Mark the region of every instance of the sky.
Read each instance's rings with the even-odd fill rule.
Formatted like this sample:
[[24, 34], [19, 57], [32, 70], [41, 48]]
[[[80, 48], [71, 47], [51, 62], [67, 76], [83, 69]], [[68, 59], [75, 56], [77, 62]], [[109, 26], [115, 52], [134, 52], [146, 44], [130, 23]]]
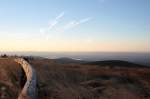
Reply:
[[96, 52], [100, 51], [119, 52], [150, 52], [150, 0], [0, 0], [0, 51], [23, 51], [58, 52], [62, 52], [66, 51], [71, 52]]

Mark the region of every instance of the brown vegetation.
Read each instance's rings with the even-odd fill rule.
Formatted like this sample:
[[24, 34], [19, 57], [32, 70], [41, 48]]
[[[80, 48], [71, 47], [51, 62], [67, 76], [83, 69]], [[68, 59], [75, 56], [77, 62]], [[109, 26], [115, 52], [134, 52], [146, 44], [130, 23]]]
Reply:
[[[36, 69], [38, 76], [38, 99], [149, 99], [150, 97], [150, 68], [142, 67], [144, 68], [132, 67], [134, 68], [114, 66], [114, 67], [107, 66], [89, 65], [74, 63], [62, 64], [53, 60], [40, 58], [38, 59], [30, 59], [29, 62]], [[1, 59], [0, 62], [0, 96], [1, 96], [6, 93], [7, 94], [6, 98], [2, 98], [5, 99], [12, 99], [12, 97], [16, 98], [19, 93], [21, 88], [17, 86], [19, 86], [19, 73], [21, 70], [21, 66], [20, 66], [11, 59]]]
[[39, 60], [32, 60], [31, 62], [37, 71], [38, 75], [39, 87], [39, 97], [42, 99], [146, 99], [150, 98], [150, 78], [149, 80], [150, 74], [150, 68], [142, 67], [144, 68], [139, 68], [135, 67], [131, 68], [125, 67], [114, 67], [104, 66], [102, 67], [94, 65], [83, 65], [75, 63], [73, 64], [63, 64], [57, 63], [51, 60], [45, 59], [41, 59]]
[[15, 62], [14, 61], [13, 59], [5, 58], [1, 58], [0, 61], [0, 99], [16, 99], [18, 96], [18, 94], [21, 88], [20, 89], [19, 79], [20, 73], [19, 73], [21, 70], [20, 66]]

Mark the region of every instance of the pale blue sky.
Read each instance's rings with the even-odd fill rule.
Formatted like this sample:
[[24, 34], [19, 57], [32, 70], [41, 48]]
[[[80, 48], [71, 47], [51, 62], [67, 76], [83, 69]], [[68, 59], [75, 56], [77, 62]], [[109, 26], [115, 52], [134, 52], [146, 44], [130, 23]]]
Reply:
[[1, 0], [0, 3], [0, 51], [137, 51], [141, 51], [143, 52], [150, 51], [150, 0]]

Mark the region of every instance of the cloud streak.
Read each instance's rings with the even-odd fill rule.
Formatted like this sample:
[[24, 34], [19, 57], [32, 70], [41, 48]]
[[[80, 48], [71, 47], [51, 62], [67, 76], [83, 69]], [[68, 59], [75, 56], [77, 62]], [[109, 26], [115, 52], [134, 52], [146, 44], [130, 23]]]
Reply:
[[46, 28], [42, 28], [40, 29], [40, 33], [44, 34], [49, 32], [52, 31], [57, 33], [58, 31], [58, 33], [66, 31], [76, 27], [91, 20], [93, 18], [89, 17], [83, 19], [77, 20], [73, 20], [67, 23], [62, 26], [57, 26], [56, 28], [56, 26], [60, 21], [62, 18], [62, 16], [63, 18], [65, 14], [66, 13], [62, 12], [57, 16], [56, 16], [54, 20], [50, 21], [47, 27]]
[[47, 28], [41, 28], [40, 31], [42, 33], [48, 32], [49, 31], [55, 27], [59, 22], [62, 17], [63, 17], [65, 13], [63, 12], [62, 12], [57, 16], [56, 17], [54, 20], [50, 21]]
[[58, 20], [63, 17], [65, 13], [63, 12], [59, 14], [55, 19], [56, 20]]
[[78, 21], [74, 20], [71, 21], [64, 26], [63, 29], [66, 30], [73, 28], [79, 25], [87, 22], [91, 20], [93, 18], [87, 17], [89, 18], [85, 18]]
[[58, 24], [60, 20], [64, 15], [66, 13], [63, 12], [61, 13], [55, 18], [56, 19], [50, 22], [49, 23], [48, 30], [50, 30]]

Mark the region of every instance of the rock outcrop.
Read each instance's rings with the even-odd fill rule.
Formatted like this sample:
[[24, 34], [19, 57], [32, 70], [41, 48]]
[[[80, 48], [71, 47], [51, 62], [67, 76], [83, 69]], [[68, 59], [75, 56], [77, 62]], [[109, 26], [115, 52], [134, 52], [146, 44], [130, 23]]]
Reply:
[[26, 77], [27, 79], [25, 84], [20, 94], [19, 95], [18, 99], [37, 99], [37, 78], [36, 73], [34, 69], [27, 61], [22, 58], [19, 58], [15, 59], [15, 62], [19, 63], [22, 67], [25, 72]]

